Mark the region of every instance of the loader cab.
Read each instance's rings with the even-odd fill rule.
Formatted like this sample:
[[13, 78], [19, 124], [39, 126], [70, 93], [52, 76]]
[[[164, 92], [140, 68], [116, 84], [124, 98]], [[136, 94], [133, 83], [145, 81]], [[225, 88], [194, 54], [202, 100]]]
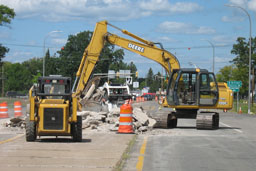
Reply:
[[175, 107], [179, 107], [181, 106], [186, 108], [190, 108], [194, 105], [194, 108], [201, 106], [215, 106], [218, 100], [219, 95], [218, 92], [218, 88], [214, 73], [209, 72], [204, 69], [200, 69], [184, 68], [177, 70], [173, 70], [169, 80], [167, 90], [168, 88], [167, 95], [167, 101], [169, 105]]
[[71, 94], [71, 78], [67, 77], [57, 76], [49, 76], [45, 77], [39, 77], [38, 80], [38, 89], [36, 93], [36, 95], [42, 98], [43, 99], [61, 99], [70, 100]]

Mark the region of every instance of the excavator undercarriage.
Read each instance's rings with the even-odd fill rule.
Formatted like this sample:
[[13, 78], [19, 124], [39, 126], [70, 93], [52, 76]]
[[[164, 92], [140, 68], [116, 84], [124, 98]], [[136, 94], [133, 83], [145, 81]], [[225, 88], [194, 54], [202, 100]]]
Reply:
[[219, 127], [219, 113], [215, 112], [203, 111], [198, 112], [200, 113], [194, 113], [198, 111], [196, 110], [187, 110], [181, 111], [183, 110], [174, 111], [170, 112], [170, 110], [163, 110], [161, 109], [153, 113], [148, 113], [149, 116], [156, 120], [156, 125], [153, 127], [158, 128], [177, 128], [178, 118], [183, 119], [181, 118], [192, 119], [196, 119], [196, 128], [199, 129], [218, 129]]

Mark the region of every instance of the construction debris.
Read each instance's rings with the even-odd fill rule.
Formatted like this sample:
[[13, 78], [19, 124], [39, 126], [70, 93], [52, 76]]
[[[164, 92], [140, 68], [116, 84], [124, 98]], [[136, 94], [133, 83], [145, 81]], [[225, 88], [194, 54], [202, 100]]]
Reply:
[[[110, 112], [103, 112], [85, 111], [79, 112], [78, 115], [82, 116], [83, 122], [83, 127], [81, 128], [86, 129], [95, 130], [103, 132], [112, 131], [117, 131], [119, 126], [119, 122], [120, 108], [115, 108]], [[154, 126], [156, 122], [154, 119], [148, 117], [146, 113], [147, 112], [144, 112], [142, 108], [134, 108], [133, 111], [133, 126], [135, 133], [139, 133], [147, 131], [152, 129]]]
[[[82, 116], [82, 127], [83, 129], [100, 132], [118, 131], [119, 125], [120, 108], [113, 108], [110, 112], [106, 111], [86, 111], [78, 112], [78, 116]], [[156, 123], [156, 121], [148, 116], [144, 110], [140, 107], [135, 107], [133, 110], [133, 128], [135, 133], [141, 133], [147, 131], [151, 131], [154, 126]], [[2, 119], [0, 123], [0, 127], [3, 128], [16, 128], [21, 130], [26, 127], [25, 126], [25, 117], [14, 117], [12, 118]]]
[[18, 127], [22, 129], [25, 128], [25, 117], [12, 117], [14, 118], [10, 118], [3, 120], [2, 119], [1, 126], [2, 127], [7, 127], [9, 128], [14, 127]]

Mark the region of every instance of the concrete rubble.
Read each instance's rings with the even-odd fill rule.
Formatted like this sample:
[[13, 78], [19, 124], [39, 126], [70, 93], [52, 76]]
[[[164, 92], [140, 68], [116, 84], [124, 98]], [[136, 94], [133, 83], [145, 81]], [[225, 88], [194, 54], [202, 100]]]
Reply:
[[9, 128], [14, 127], [18, 127], [22, 129], [25, 128], [25, 117], [21, 117], [23, 116], [19, 117], [15, 117], [2, 120], [1, 125], [1, 127], [7, 127]]
[[[101, 131], [99, 132], [117, 131], [119, 126], [119, 122], [120, 108], [114, 108], [109, 112], [103, 111], [99, 112], [91, 111], [86, 111], [78, 112], [78, 115], [82, 116], [83, 122], [82, 120], [83, 125], [83, 129]], [[134, 131], [135, 133], [139, 133], [147, 131], [152, 130], [156, 122], [155, 120], [147, 116], [146, 112], [141, 108], [137, 107], [133, 109], [133, 125]]]
[[[78, 116], [82, 116], [82, 128], [87, 130], [86, 131], [108, 132], [113, 131], [118, 131], [119, 125], [120, 108], [116, 107], [111, 109], [113, 110], [109, 111], [103, 110], [99, 111], [84, 111], [78, 112]], [[149, 131], [151, 131], [156, 123], [156, 121], [148, 116], [144, 110], [140, 107], [136, 107], [134, 108], [133, 109], [133, 125], [134, 131], [135, 133], [139, 133]], [[1, 128], [11, 128], [15, 127], [21, 129], [25, 128], [25, 117], [14, 117], [12, 118], [2, 119], [0, 123]]]

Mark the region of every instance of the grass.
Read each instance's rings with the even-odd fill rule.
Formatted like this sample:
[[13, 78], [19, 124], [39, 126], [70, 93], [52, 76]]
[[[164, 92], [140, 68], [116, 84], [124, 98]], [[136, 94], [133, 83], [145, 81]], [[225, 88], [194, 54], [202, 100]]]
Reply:
[[129, 143], [127, 147], [122, 155], [121, 159], [118, 161], [116, 165], [113, 169], [113, 171], [121, 171], [124, 166], [124, 165], [127, 160], [127, 158], [128, 160], [130, 156], [129, 154], [137, 138], [137, 135], [135, 134], [132, 139]]
[[[248, 113], [248, 104], [246, 100], [240, 100], [239, 103], [239, 108], [238, 108], [239, 110], [241, 106], [242, 113]], [[256, 112], [256, 104], [254, 101], [253, 106], [251, 103], [251, 112], [255, 114]], [[234, 112], [237, 112], [237, 104], [236, 99], [233, 104], [233, 109], [230, 111]]]
[[26, 106], [28, 103], [29, 102], [28, 99], [15, 98], [1, 97], [0, 98], [0, 103], [5, 102], [7, 102], [8, 106], [9, 109], [13, 109], [14, 107], [14, 102], [16, 101], [20, 101], [22, 105], [22, 109], [24, 106], [26, 109]]

